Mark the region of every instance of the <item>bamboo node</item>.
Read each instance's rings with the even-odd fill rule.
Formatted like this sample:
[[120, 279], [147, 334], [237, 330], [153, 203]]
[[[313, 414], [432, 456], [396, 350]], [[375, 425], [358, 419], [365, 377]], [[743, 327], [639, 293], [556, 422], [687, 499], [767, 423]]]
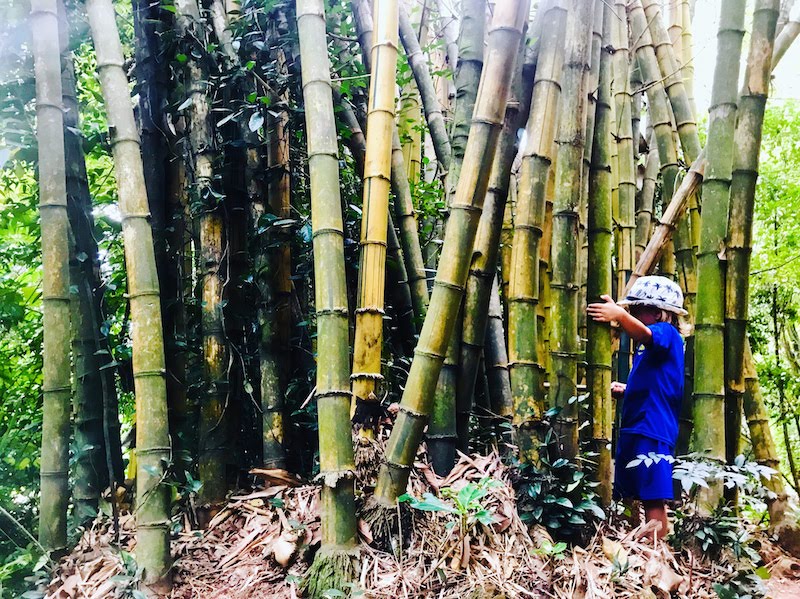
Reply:
[[458, 293], [463, 293], [463, 285], [459, 285], [455, 283], [446, 282], [438, 278], [434, 280], [434, 286], [444, 287], [445, 288], [454, 290], [460, 292]]
[[336, 488], [341, 481], [351, 480], [355, 478], [355, 471], [350, 469], [343, 470], [320, 472], [314, 479], [314, 483], [320, 483], [329, 488]]
[[71, 392], [73, 388], [69, 385], [64, 386], [52, 387], [43, 388], [42, 390], [43, 394], [55, 393], [60, 392]]
[[150, 522], [142, 522], [137, 520], [136, 525], [137, 528], [152, 529], [168, 529], [172, 523], [168, 520], [162, 520]]
[[48, 471], [50, 470], [40, 470], [40, 477], [45, 478], [61, 478], [65, 479], [68, 478], [68, 471], [58, 470]]
[[355, 314], [377, 314], [382, 316], [385, 315], [385, 311], [381, 308], [377, 307], [364, 307], [355, 309]]
[[315, 229], [312, 233], [312, 240], [319, 236], [327, 234], [334, 234], [341, 237], [344, 237], [344, 232], [340, 229], [330, 227], [326, 228]]
[[160, 296], [160, 291], [157, 289], [148, 289], [150, 290], [145, 290], [129, 293], [125, 293], [124, 296], [127, 299], [134, 299], [138, 297], [151, 296], [156, 296], [156, 297]]
[[168, 446], [162, 447], [135, 448], [136, 455], [141, 455], [154, 454], [166, 452], [168, 453], [172, 451], [172, 448]]
[[471, 204], [454, 203], [450, 205], [449, 209], [451, 212], [456, 209], [463, 210], [467, 212], [478, 213], [479, 215], [482, 211], [482, 207]]
[[315, 312], [317, 317], [334, 315], [337, 316], [343, 316], [348, 317], [349, 313], [347, 308], [335, 307], [331, 307], [333, 308], [320, 309]]
[[151, 377], [166, 377], [166, 369], [159, 369], [157, 370], [144, 370], [138, 371], [133, 374], [134, 379], [140, 378]]
[[324, 399], [330, 397], [340, 397], [345, 396], [349, 398], [353, 395], [350, 389], [340, 390], [332, 389], [325, 391], [318, 391], [314, 393], [314, 397], [318, 399]]

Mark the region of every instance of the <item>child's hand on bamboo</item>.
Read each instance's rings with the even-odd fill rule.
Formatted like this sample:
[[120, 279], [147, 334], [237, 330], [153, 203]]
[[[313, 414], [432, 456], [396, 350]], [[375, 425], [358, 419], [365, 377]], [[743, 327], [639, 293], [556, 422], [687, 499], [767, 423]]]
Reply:
[[626, 384], [617, 381], [611, 382], [611, 393], [612, 397], [618, 399], [622, 398], [626, 389]]
[[609, 295], [602, 295], [601, 298], [605, 303], [592, 303], [587, 306], [587, 312], [594, 321], [601, 322], [607, 322], [618, 321], [627, 314], [627, 311], [616, 303]]

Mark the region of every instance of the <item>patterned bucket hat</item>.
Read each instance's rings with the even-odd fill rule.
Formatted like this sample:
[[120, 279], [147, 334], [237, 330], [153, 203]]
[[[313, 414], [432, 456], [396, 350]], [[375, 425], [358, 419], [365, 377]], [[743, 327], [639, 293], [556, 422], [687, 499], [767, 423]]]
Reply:
[[683, 294], [678, 284], [662, 276], [644, 276], [636, 280], [625, 298], [616, 303], [620, 305], [641, 305], [655, 307], [681, 315], [686, 315], [687, 311], [683, 309]]

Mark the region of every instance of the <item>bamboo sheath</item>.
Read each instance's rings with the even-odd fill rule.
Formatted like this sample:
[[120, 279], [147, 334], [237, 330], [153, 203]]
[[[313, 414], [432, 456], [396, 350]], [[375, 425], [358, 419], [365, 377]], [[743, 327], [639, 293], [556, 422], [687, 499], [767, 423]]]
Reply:
[[375, 4], [376, 17], [371, 54], [372, 75], [370, 79], [364, 171], [359, 271], [359, 300], [355, 318], [356, 326], [352, 376], [354, 401], [377, 401], [376, 386], [382, 380], [381, 361], [385, 291], [384, 287], [386, 258], [389, 196], [391, 181], [391, 135], [394, 130], [395, 104], [394, 86], [397, 56], [397, 0], [377, 0]]
[[451, 336], [467, 279], [471, 252], [487, 187], [491, 164], [496, 148], [516, 57], [529, 7], [527, 0], [514, 0], [497, 6], [489, 33], [489, 48], [476, 104], [462, 172], [451, 209], [450, 224], [447, 229], [433, 293], [402, 400], [398, 417], [386, 450], [386, 462], [382, 465], [375, 492], [375, 501], [382, 506], [394, 506], [396, 497], [405, 490], [410, 468], [420, 442], [426, 421], [432, 407], [433, 393], [444, 358], [444, 353]]
[[40, 467], [41, 485], [39, 541], [48, 552], [65, 548], [67, 543], [67, 511], [69, 499], [68, 470], [70, 435], [70, 400], [71, 396], [70, 359], [71, 332], [70, 328], [69, 227], [67, 208], [60, 51], [56, 0], [32, 0], [31, 8], [32, 49], [36, 88], [36, 128], [39, 153], [39, 206], [41, 229], [43, 276], [42, 298], [43, 308], [43, 423]]
[[771, 64], [779, 6], [778, 0], [759, 0], [754, 7], [752, 30], [744, 80], [744, 89], [739, 99], [733, 145], [733, 166], [730, 190], [730, 204], [726, 240], [727, 249], [725, 267], [725, 353], [726, 415], [731, 426], [727, 427], [727, 460], [732, 461], [739, 452], [739, 425], [745, 386], [744, 369], [749, 290], [750, 257], [752, 249], [753, 215], [764, 112], [769, 91]]
[[[418, 88], [437, 159], [441, 166], [441, 170], [445, 172], [449, 171], [452, 152], [449, 138], [439, 102], [436, 95], [426, 57], [423, 53], [418, 40], [405, 9], [401, 4], [399, 8], [399, 35], [406, 52], [406, 55]], [[363, 5], [368, 0], [359, 0]]]
[[543, 241], [546, 213], [545, 202], [548, 174], [551, 168], [557, 116], [561, 92], [561, 79], [564, 62], [563, 46], [568, 11], [566, 0], [555, 0], [542, 4], [541, 40], [526, 130], [526, 144], [522, 154], [511, 255], [510, 278], [507, 296], [509, 317], [508, 336], [510, 381], [514, 408], [513, 423], [521, 458], [534, 459], [544, 411], [544, 357], [540, 349], [537, 309], [540, 299], [540, 245]]
[[[630, 87], [631, 67], [629, 60], [627, 20], [623, 18], [614, 18], [611, 23], [612, 59], [612, 72], [611, 91], [615, 106], [613, 131], [617, 146], [618, 212], [616, 221], [617, 233], [617, 264], [618, 288], [623, 287], [634, 267], [636, 218], [635, 204], [636, 190], [635, 155], [632, 122], [632, 96]], [[616, 0], [614, 4], [614, 12], [619, 15], [625, 15], [626, 0]]]
[[[611, 267], [613, 248], [609, 146], [612, 141], [611, 105], [612, 99], [610, 84], [612, 55], [604, 51], [600, 60], [594, 136], [589, 177], [588, 214], [587, 228], [589, 248], [587, 276], [587, 295], [591, 300], [612, 292], [612, 271]], [[587, 390], [590, 396], [592, 418], [591, 431], [593, 449], [598, 455], [597, 459], [596, 480], [600, 483], [599, 492], [602, 503], [606, 505], [610, 504], [612, 487], [610, 446], [613, 421], [612, 399], [610, 394], [612, 373], [612, 349], [609, 323], [603, 323], [588, 319], [587, 326], [586, 372]], [[612, 31], [614, 18], [611, 8], [601, 2], [597, 2], [602, 8], [604, 32]]]
[[552, 291], [550, 349], [552, 372], [550, 379], [550, 400], [553, 406], [560, 408], [557, 418], [557, 429], [562, 435], [565, 456], [573, 458], [579, 454], [577, 395], [577, 371], [579, 354], [578, 331], [579, 252], [578, 243], [579, 206], [581, 191], [582, 155], [585, 145], [585, 126], [588, 100], [586, 91], [594, 1], [574, 0], [572, 16], [568, 22], [562, 101], [559, 108], [559, 121], [557, 137], [557, 161], [555, 175], [555, 191], [553, 203], [552, 272], [551, 287]]
[[[695, 378], [693, 413], [696, 425], [693, 429], [690, 445], [694, 450], [707, 452], [709, 459], [725, 461], [725, 375], [720, 366], [724, 361], [725, 266], [719, 255], [724, 245], [727, 231], [729, 200], [733, 154], [733, 141], [736, 115], [737, 87], [744, 20], [745, 0], [731, 0], [722, 8], [718, 37], [718, 55], [712, 91], [707, 149], [707, 165], [703, 186], [703, 216], [701, 222], [700, 246], [697, 258], [698, 272], [698, 288], [695, 333], [695, 355], [694, 366]], [[721, 489], [713, 486], [703, 498], [715, 506]]]
[[[193, 58], [190, 51], [186, 72], [188, 80], [188, 94], [191, 98], [188, 114], [188, 137], [192, 163], [189, 170], [193, 173], [194, 193], [208, 203], [199, 219], [201, 286], [202, 307], [201, 312], [201, 326], [203, 346], [203, 371], [207, 389], [200, 407], [199, 444], [199, 458], [198, 471], [202, 485], [199, 496], [201, 503], [213, 506], [223, 501], [227, 489], [226, 468], [227, 421], [225, 408], [228, 391], [227, 373], [228, 355], [223, 322], [223, 293], [224, 281], [223, 262], [224, 242], [223, 238], [224, 226], [221, 207], [214, 205], [213, 192], [215, 148], [210, 119], [210, 105], [206, 87], [207, 75], [199, 61]], [[199, 8], [195, 0], [179, 0], [176, 4], [177, 27], [188, 44], [204, 36]]]
[[[308, 576], [309, 591], [312, 596], [320, 596], [329, 585], [322, 575], [327, 563], [340, 552], [352, 550], [356, 543], [356, 527], [353, 472], [355, 468], [350, 423], [350, 382], [348, 314], [343, 242], [344, 235], [339, 186], [338, 149], [326, 39], [324, 2], [320, 0], [296, 0], [296, 10], [301, 56], [303, 95], [306, 108], [307, 145], [311, 190], [312, 222], [317, 330], [317, 388], [321, 493], [322, 547]], [[348, 573], [338, 572], [338, 576], [346, 578]]]
[[163, 483], [165, 466], [171, 455], [167, 418], [166, 384], [164, 379], [165, 365], [158, 283], [137, 129], [130, 101], [128, 81], [123, 68], [124, 59], [115, 20], [115, 13], [110, 0], [88, 0], [86, 5], [97, 57], [98, 73], [107, 111], [118, 190], [128, 277], [128, 294], [130, 306], [137, 423], [136, 442], [137, 471], [136, 484], [137, 564], [141, 568], [143, 583], [156, 585], [167, 582], [171, 560], [169, 548], [169, 488]]

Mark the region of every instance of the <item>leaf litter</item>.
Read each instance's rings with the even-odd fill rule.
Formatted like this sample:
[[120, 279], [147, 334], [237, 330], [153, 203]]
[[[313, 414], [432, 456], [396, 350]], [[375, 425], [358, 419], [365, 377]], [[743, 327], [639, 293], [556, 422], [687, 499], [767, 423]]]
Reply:
[[[436, 475], [421, 453], [410, 478], [409, 492], [418, 497], [449, 487], [456, 492], [471, 482], [476, 483], [488, 477], [502, 483], [489, 486], [481, 504], [494, 516], [489, 524], [476, 522], [462, 535], [454, 514], [412, 510], [410, 530], [401, 530], [409, 544], [395, 555], [369, 547], [370, 531], [364, 521], [359, 522], [362, 567], [353, 596], [400, 599], [422, 598], [495, 599], [538, 598], [546, 599], [669, 598], [701, 599], [718, 597], [711, 585], [731, 579], [742, 565], [730, 554], [712, 561], [690, 548], [675, 552], [668, 544], [656, 540], [654, 526], [646, 524], [633, 529], [624, 521], [602, 522], [586, 547], [575, 546], [556, 553], [548, 552], [556, 544], [544, 528], [527, 526], [517, 512], [511, 470], [497, 454], [462, 456], [446, 479]], [[299, 583], [320, 544], [318, 486], [264, 476], [266, 487], [247, 494], [233, 495], [204, 531], [190, 530], [186, 515], [175, 516], [183, 529], [173, 537], [174, 583], [171, 599], [247, 599], [269, 597], [290, 599], [300, 597]], [[135, 597], [135, 523], [131, 513], [120, 518], [120, 545], [115, 547], [110, 521], [100, 518], [84, 532], [75, 548], [59, 562], [45, 595], [46, 599], [97, 599]], [[761, 533], [756, 544], [766, 565], [781, 582], [789, 584], [800, 581], [800, 565]]]

